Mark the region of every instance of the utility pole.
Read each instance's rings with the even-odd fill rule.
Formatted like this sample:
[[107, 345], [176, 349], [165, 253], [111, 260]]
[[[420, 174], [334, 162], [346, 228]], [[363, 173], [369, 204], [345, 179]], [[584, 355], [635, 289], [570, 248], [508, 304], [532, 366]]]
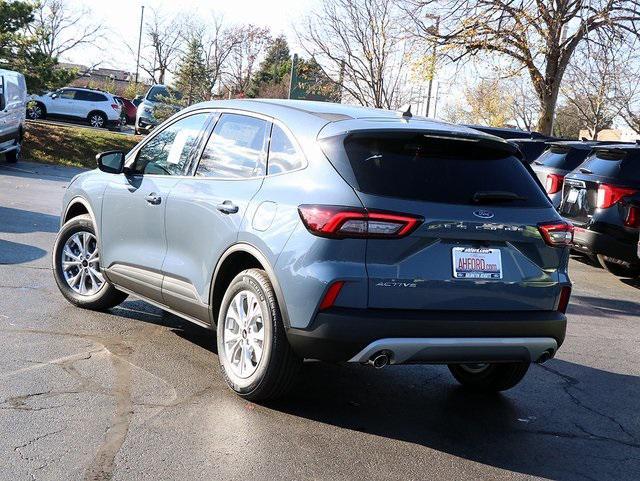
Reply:
[[141, 43], [143, 27], [144, 11], [144, 6], [145, 5], [141, 6], [141, 13], [139, 33], [139, 38], [137, 56], [135, 79], [135, 82], [137, 88], [138, 83], [139, 67], [140, 61]]
[[437, 49], [437, 37], [439, 30], [439, 25], [440, 17], [436, 15], [428, 15], [428, 19], [429, 18], [435, 19], [435, 25], [431, 27], [434, 36], [432, 54], [430, 65], [428, 88], [426, 103], [426, 115], [428, 118], [430, 109], [431, 98], [433, 83], [433, 79], [435, 75], [435, 68]]
[[295, 54], [292, 57], [292, 61], [290, 75], [290, 81], [288, 95], [288, 99], [292, 99], [292, 92], [295, 84], [296, 86], [297, 84], [297, 79], [294, 77], [297, 77], [296, 65], [298, 60], [298, 56], [299, 55]]

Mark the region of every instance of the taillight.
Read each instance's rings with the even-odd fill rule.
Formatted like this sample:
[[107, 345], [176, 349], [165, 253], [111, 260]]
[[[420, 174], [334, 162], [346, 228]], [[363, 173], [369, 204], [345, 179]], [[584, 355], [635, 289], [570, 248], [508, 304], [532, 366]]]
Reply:
[[563, 286], [561, 290], [557, 310], [563, 313], [566, 313], [570, 298], [571, 294], [571, 287], [567, 286]]
[[559, 174], [547, 174], [546, 182], [545, 187], [547, 194], [554, 194], [558, 192], [562, 189], [564, 178], [564, 176]]
[[624, 197], [636, 194], [639, 190], [614, 186], [606, 184], [601, 184], [598, 189], [596, 206], [601, 209], [610, 207], [616, 204]]
[[111, 106], [115, 111], [119, 111], [120, 109], [120, 105], [116, 103], [115, 104], [111, 104]]
[[547, 244], [551, 246], [563, 246], [571, 244], [573, 237], [574, 229], [573, 225], [567, 222], [552, 222], [548, 223], [543, 223], [538, 225], [539, 231]]
[[640, 228], [640, 207], [634, 206], [630, 206], [627, 216], [624, 223], [625, 227]]
[[305, 227], [314, 235], [333, 238], [363, 237], [372, 238], [398, 238], [406, 236], [414, 230], [422, 221], [421, 217], [405, 214], [401, 214], [338, 206], [316, 205], [301, 205], [298, 210]]
[[341, 290], [344, 285], [344, 281], [337, 281], [332, 283], [325, 295], [319, 306], [319, 310], [325, 310], [333, 306]]

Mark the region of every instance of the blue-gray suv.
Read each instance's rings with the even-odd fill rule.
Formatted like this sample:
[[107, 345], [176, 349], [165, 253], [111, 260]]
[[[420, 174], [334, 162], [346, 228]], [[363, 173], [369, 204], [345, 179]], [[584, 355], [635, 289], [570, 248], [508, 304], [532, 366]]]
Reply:
[[282, 395], [290, 388], [304, 358], [369, 364], [379, 368], [389, 364], [444, 363], [465, 387], [484, 390], [505, 390], [521, 381], [531, 362], [543, 362], [554, 355], [564, 339], [571, 284], [566, 271], [573, 228], [558, 215], [513, 144], [479, 131], [395, 112], [327, 103], [278, 100], [234, 100], [198, 104], [178, 113], [158, 127], [129, 153], [106, 152], [97, 156], [99, 169], [76, 176], [66, 191], [61, 229], [55, 242], [53, 260], [55, 278], [64, 297], [79, 307], [102, 310], [115, 306], [131, 294], [204, 327], [217, 330], [217, 350], [223, 375], [232, 389], [247, 399], [262, 400]]

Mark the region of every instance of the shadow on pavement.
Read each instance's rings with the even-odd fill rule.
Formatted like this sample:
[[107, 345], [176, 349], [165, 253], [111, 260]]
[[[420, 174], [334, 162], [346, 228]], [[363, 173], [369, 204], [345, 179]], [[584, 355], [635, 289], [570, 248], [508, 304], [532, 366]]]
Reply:
[[525, 474], [566, 481], [593, 479], [640, 479], [640, 379], [554, 359], [542, 368], [534, 365], [520, 387], [503, 394], [484, 395], [469, 393], [455, 385], [444, 367], [426, 366], [393, 367], [378, 371], [361, 366], [336, 366], [320, 363], [307, 363], [293, 395], [268, 407], [292, 415], [335, 426], [420, 445], [484, 464]]
[[58, 232], [59, 222], [59, 216], [30, 211], [8, 207], [0, 206], [0, 232], [11, 233], [24, 233], [43, 232], [54, 233]]
[[[603, 315], [611, 317], [640, 317], [640, 303], [633, 301], [618, 299], [581, 295], [573, 295], [570, 307], [570, 313], [576, 313], [580, 314], [580, 304], [584, 304], [592, 308], [598, 309]], [[577, 300], [578, 304], [572, 302]], [[589, 314], [587, 311], [585, 314]]]
[[34, 246], [0, 239], [0, 265], [6, 265], [27, 263], [43, 257], [47, 254], [47, 251]]

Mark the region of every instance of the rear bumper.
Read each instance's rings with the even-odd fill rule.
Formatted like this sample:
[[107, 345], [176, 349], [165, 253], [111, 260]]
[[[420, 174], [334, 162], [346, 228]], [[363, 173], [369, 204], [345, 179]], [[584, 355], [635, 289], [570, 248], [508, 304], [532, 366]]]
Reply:
[[[427, 363], [522, 360], [537, 361], [538, 347], [530, 347], [530, 340], [544, 338], [542, 352], [549, 349], [557, 350], [564, 340], [566, 328], [566, 318], [561, 312], [552, 311], [425, 311], [333, 308], [317, 315], [309, 329], [288, 328], [287, 337], [295, 352], [301, 357], [331, 361], [349, 361], [358, 362], [372, 349], [377, 349], [373, 353], [392, 347], [398, 351], [402, 348], [405, 354], [392, 356], [392, 362], [422, 362]], [[407, 342], [411, 345], [406, 355]], [[535, 346], [540, 346], [540, 342], [534, 341]]]
[[638, 254], [637, 239], [633, 239], [633, 241], [625, 242], [618, 239], [609, 234], [594, 231], [576, 227], [574, 233], [573, 249], [589, 254], [599, 254], [618, 259], [635, 264], [639, 263]]

